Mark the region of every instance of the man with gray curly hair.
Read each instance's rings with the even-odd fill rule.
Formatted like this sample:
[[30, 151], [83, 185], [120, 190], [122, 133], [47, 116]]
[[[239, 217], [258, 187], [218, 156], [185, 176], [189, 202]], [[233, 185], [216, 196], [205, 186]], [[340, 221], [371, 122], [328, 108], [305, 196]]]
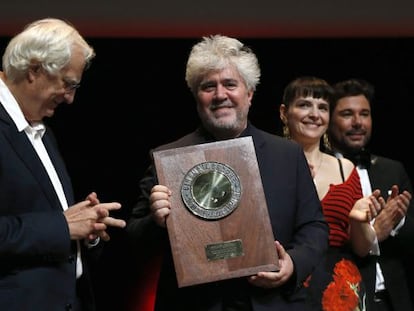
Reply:
[[[212, 142], [250, 136], [253, 140], [275, 242], [274, 246], [278, 254], [280, 271], [274, 272], [265, 271], [245, 277], [233, 278], [185, 287], [178, 287], [166, 227], [166, 220], [171, 211], [171, 185], [158, 184], [154, 163], [150, 166], [141, 181], [138, 199], [127, 222], [127, 231], [135, 248], [140, 250], [155, 246], [163, 249], [163, 263], [156, 290], [155, 311], [172, 310], [189, 311], [212, 310], [228, 311], [261, 310], [310, 310], [305, 302], [306, 292], [302, 285], [327, 250], [328, 240], [328, 228], [323, 216], [321, 207], [304, 153], [297, 144], [263, 131], [252, 125], [248, 118], [253, 96], [260, 79], [260, 68], [256, 56], [252, 50], [236, 39], [221, 35], [215, 35], [204, 38], [193, 46], [187, 62], [186, 81], [195, 99], [201, 124], [195, 131], [171, 143], [158, 147], [151, 152]], [[244, 230], [258, 230], [248, 227]]]
[[[256, 87], [260, 80], [260, 68], [255, 54], [246, 46], [236, 39], [219, 35], [207, 37], [198, 44], [194, 46], [187, 62], [186, 77], [187, 84], [194, 96], [198, 104], [197, 109], [204, 127], [217, 139], [225, 139], [238, 137], [243, 130], [247, 127], [248, 113], [251, 105], [251, 100]], [[226, 113], [226, 107], [235, 106], [236, 102], [232, 103], [232, 97], [222, 100], [211, 101], [212, 109], [203, 109], [207, 107], [202, 102], [206, 95], [213, 96], [219, 98], [225, 94], [226, 89], [238, 91], [233, 93], [238, 96], [237, 101], [241, 101], [236, 110], [234, 109], [235, 114], [229, 113], [228, 119], [220, 117], [222, 113], [226, 114], [233, 109], [229, 109]], [[205, 77], [215, 73], [218, 80], [222, 75], [225, 79], [222, 84], [212, 85], [210, 80], [201, 80]], [[239, 95], [241, 89], [245, 92]], [[216, 93], [216, 87], [220, 87]], [[225, 75], [229, 76], [228, 80]]]
[[98, 254], [104, 241], [110, 240], [106, 230], [109, 226], [124, 227], [126, 222], [109, 216], [110, 212], [121, 207], [118, 202], [101, 203], [94, 192], [87, 195], [84, 201], [75, 204], [71, 181], [51, 130], [42, 120], [46, 117], [51, 117], [60, 104], [72, 104], [83, 73], [95, 55], [93, 48], [89, 46], [74, 27], [60, 19], [46, 18], [32, 23], [10, 40], [3, 56], [3, 70], [0, 75], [0, 305], [2, 310], [15, 311], [54, 311], [59, 310], [94, 311], [95, 307], [87, 264], [88, 259]]

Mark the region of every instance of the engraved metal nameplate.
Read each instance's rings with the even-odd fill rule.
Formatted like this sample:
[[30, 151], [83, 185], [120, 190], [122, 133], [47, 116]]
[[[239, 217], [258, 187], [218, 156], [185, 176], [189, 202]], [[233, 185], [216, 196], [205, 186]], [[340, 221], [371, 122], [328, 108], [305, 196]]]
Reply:
[[223, 242], [221, 243], [210, 244], [205, 246], [206, 256], [209, 261], [223, 259], [227, 259], [232, 258], [239, 257], [244, 255], [243, 250], [242, 241], [239, 239], [236, 240]]

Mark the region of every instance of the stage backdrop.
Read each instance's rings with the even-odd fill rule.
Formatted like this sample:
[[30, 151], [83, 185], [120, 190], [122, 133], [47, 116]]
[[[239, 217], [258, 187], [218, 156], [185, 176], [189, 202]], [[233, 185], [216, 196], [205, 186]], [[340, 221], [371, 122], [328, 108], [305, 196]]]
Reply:
[[0, 6], [0, 35], [10, 35], [20, 29], [21, 25], [33, 20], [49, 16], [64, 18], [74, 23], [85, 34], [93, 36], [110, 37], [195, 37], [211, 33], [225, 32], [235, 36], [244, 37], [343, 37], [368, 36], [372, 37], [391, 36], [414, 36], [414, 2], [410, 0], [338, 0], [334, 1], [320, 0], [229, 0], [225, 1], [215, 0], [204, 2], [189, 0], [176, 0], [172, 1], [158, 0], [145, 1], [129, 0], [73, 0], [69, 1], [41, 0], [34, 1], [20, 0], [2, 0]]

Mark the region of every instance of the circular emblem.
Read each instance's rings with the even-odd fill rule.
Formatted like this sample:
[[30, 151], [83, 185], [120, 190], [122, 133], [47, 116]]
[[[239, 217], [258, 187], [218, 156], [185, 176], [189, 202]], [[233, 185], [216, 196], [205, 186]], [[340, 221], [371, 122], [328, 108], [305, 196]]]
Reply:
[[217, 162], [203, 162], [190, 169], [184, 177], [181, 188], [182, 199], [189, 210], [196, 215], [205, 219], [219, 219], [225, 217], [235, 210], [239, 203], [241, 195], [241, 184], [238, 176], [230, 166]]

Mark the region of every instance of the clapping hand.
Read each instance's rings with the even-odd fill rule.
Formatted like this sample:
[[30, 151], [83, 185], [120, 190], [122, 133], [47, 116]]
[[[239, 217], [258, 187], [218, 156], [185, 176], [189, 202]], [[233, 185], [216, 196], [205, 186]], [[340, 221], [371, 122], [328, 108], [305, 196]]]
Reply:
[[370, 195], [362, 198], [357, 201], [350, 212], [349, 216], [351, 220], [359, 222], [370, 222], [374, 218], [384, 209], [385, 205], [385, 201], [381, 194], [380, 190], [377, 189]]
[[108, 241], [110, 238], [106, 231], [109, 226], [123, 228], [126, 224], [124, 220], [109, 216], [111, 210], [117, 210], [121, 208], [121, 204], [117, 202], [104, 203], [100, 203], [96, 193], [92, 192], [85, 200], [71, 206], [66, 210], [64, 212], [69, 228], [71, 239], [78, 240], [86, 238], [90, 240], [93, 240], [98, 237], [102, 238], [104, 241]]
[[377, 236], [378, 240], [381, 241], [385, 240], [406, 214], [412, 197], [408, 191], [404, 191], [399, 194], [399, 189], [397, 185], [393, 185], [391, 189], [391, 193], [387, 200], [385, 206], [379, 214], [375, 219], [374, 226]]

